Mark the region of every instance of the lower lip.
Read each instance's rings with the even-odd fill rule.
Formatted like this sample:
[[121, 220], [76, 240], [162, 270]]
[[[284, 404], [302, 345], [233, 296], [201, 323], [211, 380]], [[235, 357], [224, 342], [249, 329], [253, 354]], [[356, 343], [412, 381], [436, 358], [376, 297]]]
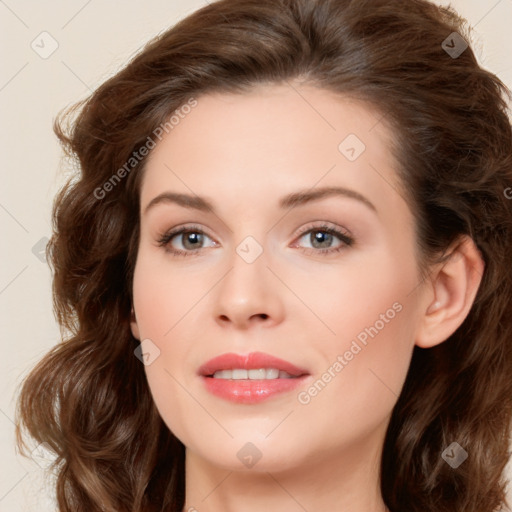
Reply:
[[279, 394], [292, 391], [304, 383], [308, 375], [304, 375], [300, 377], [284, 379], [252, 380], [242, 380], [218, 379], [211, 377], [202, 377], [207, 390], [214, 395], [232, 402], [242, 404], [252, 404], [259, 403]]

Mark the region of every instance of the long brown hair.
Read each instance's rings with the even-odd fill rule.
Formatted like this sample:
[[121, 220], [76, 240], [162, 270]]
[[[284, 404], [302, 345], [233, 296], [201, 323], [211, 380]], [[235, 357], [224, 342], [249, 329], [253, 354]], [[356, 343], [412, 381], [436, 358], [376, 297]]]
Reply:
[[[181, 511], [184, 504], [184, 446], [163, 423], [152, 400], [142, 365], [133, 352], [139, 342], [131, 334], [132, 279], [139, 238], [139, 189], [146, 157], [139, 158], [150, 139], [175, 111], [203, 93], [215, 91], [242, 93], [258, 83], [285, 83], [298, 78], [317, 87], [362, 100], [379, 111], [392, 130], [399, 178], [416, 221], [418, 254], [425, 278], [431, 262], [442, 260], [449, 246], [463, 234], [471, 235], [482, 255], [486, 267], [475, 302], [465, 321], [449, 339], [432, 349], [415, 348], [406, 381], [392, 414], [383, 449], [380, 484], [384, 501], [392, 512], [492, 512], [505, 502], [504, 468], [509, 458], [508, 444], [512, 411], [512, 200], [512, 133], [507, 111], [508, 90], [496, 76], [480, 67], [470, 46], [457, 56], [450, 48], [461, 49], [462, 40], [454, 32], [470, 42], [467, 24], [452, 11], [422, 0], [221, 0], [205, 6], [147, 44], [126, 67], [107, 81], [86, 100], [59, 115], [53, 129], [80, 169], [55, 198], [53, 217], [54, 232], [47, 251], [54, 274], [53, 291], [55, 313], [64, 337], [44, 358], [23, 382], [18, 404], [18, 445], [23, 449], [24, 428], [39, 443], [45, 442], [56, 453], [56, 494], [60, 511]], [[468, 459], [454, 471], [440, 455], [454, 440], [468, 451]]]

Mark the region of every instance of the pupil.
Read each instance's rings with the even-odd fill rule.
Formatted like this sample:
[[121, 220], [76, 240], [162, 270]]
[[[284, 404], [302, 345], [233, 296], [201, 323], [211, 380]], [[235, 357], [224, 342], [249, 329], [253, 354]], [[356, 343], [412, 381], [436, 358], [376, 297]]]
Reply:
[[[192, 248], [194, 248], [193, 245], [198, 245], [197, 241], [198, 242], [200, 242], [200, 238], [202, 235], [198, 233], [188, 233], [185, 238], [185, 248], [189, 242], [192, 241], [192, 245], [191, 243]], [[194, 244], [195, 241], [196, 243]]]

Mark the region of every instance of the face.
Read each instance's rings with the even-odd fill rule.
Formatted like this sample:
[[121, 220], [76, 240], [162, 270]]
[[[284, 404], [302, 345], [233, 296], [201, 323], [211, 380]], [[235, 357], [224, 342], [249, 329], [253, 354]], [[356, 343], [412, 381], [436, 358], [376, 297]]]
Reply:
[[[135, 319], [131, 330], [149, 353], [145, 370], [154, 401], [166, 425], [187, 446], [187, 454], [226, 469], [242, 469], [245, 455], [261, 456], [257, 469], [273, 471], [289, 469], [328, 457], [357, 457], [361, 451], [381, 447], [389, 417], [405, 379], [412, 353], [419, 316], [418, 273], [412, 212], [397, 190], [396, 164], [392, 157], [390, 133], [377, 112], [362, 104], [314, 87], [261, 86], [244, 95], [214, 94], [197, 97], [197, 105], [155, 146], [148, 160], [141, 188], [141, 233], [133, 286]], [[243, 370], [263, 368], [265, 377], [275, 377], [275, 370], [294, 372], [283, 361], [295, 366], [301, 377], [262, 380], [263, 373], [243, 374]], [[237, 359], [204, 365], [212, 359], [227, 353], [238, 355]], [[227, 368], [242, 370], [215, 377], [204, 376]], [[191, 196], [188, 201], [172, 199], [170, 193]], [[257, 351], [282, 361], [249, 356]], [[200, 208], [201, 197], [212, 209]]]

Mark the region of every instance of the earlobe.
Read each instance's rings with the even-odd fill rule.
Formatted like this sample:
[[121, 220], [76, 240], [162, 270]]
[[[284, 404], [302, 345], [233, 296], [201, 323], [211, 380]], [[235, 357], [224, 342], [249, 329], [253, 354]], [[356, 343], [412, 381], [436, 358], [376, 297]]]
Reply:
[[441, 343], [450, 337], [463, 322], [469, 313], [474, 302], [484, 272], [484, 263], [480, 253], [472, 239], [465, 235], [452, 252], [448, 260], [438, 269], [432, 275], [429, 282], [432, 289], [428, 295], [428, 300], [417, 331], [415, 341], [416, 345], [423, 348], [430, 348]]
[[132, 335], [138, 340], [140, 340], [140, 335], [138, 326], [133, 307], [131, 310], [131, 318], [130, 323]]

